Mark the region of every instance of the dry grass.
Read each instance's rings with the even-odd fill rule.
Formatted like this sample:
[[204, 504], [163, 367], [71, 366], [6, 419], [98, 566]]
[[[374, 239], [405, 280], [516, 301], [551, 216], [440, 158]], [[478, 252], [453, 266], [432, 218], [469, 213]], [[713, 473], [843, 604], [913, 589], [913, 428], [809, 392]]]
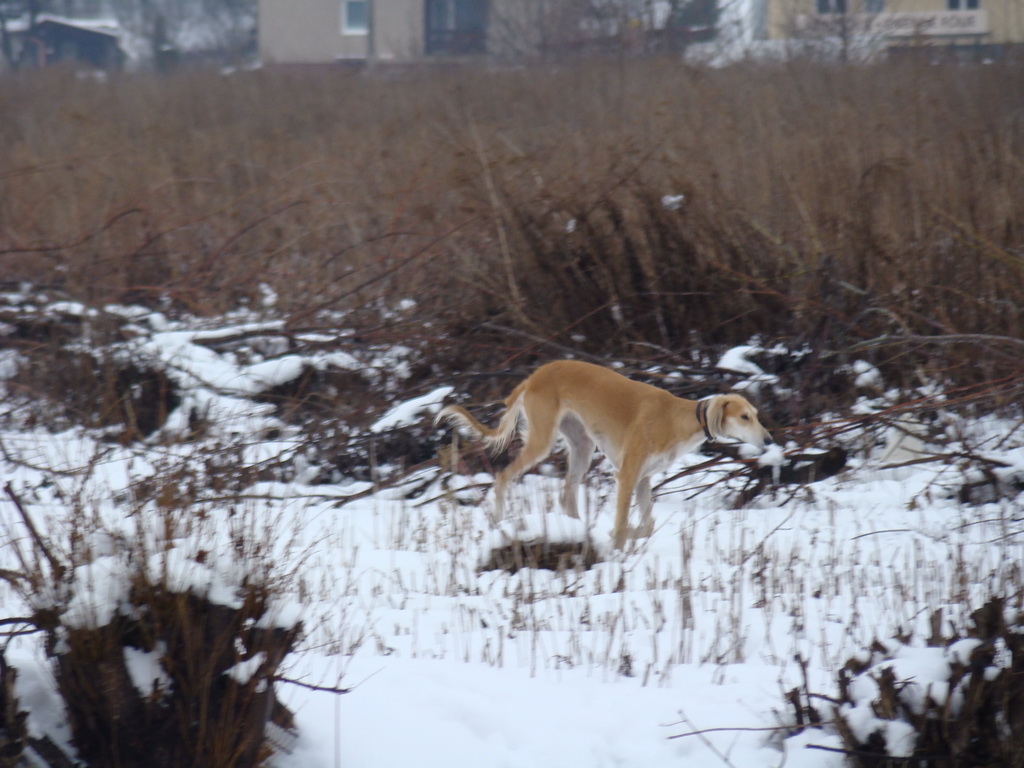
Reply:
[[939, 374], [957, 382], [1016, 374], [1024, 328], [1024, 76], [1023, 66], [927, 66], [910, 62], [841, 68], [807, 62], [710, 70], [685, 67], [672, 59], [486, 72], [452, 70], [364, 76], [331, 72], [185, 73], [168, 78], [127, 76], [100, 81], [51, 72], [0, 81], [0, 134], [0, 250], [5, 280], [24, 280], [87, 302], [136, 301], [179, 312], [214, 313], [261, 299], [260, 282], [272, 285], [294, 328], [334, 323], [327, 310], [351, 311], [410, 296], [419, 302], [415, 326], [380, 328], [378, 315], [365, 319], [368, 330], [401, 338], [462, 336], [444, 355], [453, 368], [489, 367], [521, 353], [552, 355], [551, 343], [595, 354], [638, 358], [679, 355], [695, 346], [736, 343], [756, 333], [813, 350], [808, 378], [856, 353], [904, 374], [904, 380]]

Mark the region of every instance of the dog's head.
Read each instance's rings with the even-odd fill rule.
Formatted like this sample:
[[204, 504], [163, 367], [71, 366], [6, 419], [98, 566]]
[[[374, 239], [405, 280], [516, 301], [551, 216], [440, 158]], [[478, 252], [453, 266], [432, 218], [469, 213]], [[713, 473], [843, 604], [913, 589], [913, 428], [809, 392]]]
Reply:
[[760, 423], [757, 409], [743, 396], [736, 394], [716, 395], [709, 399], [707, 409], [707, 423], [710, 433], [716, 438], [730, 438], [764, 450], [774, 443], [772, 436]]

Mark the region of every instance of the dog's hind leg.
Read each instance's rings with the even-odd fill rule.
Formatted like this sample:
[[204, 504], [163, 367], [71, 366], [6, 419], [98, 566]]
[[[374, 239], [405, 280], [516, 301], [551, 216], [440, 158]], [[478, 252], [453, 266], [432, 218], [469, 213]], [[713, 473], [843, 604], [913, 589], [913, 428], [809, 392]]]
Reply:
[[579, 518], [578, 505], [578, 488], [586, 472], [589, 468], [595, 447], [594, 442], [587, 433], [582, 423], [574, 415], [567, 413], [562, 419], [559, 428], [565, 439], [567, 451], [567, 470], [562, 498], [562, 505], [565, 513], [574, 518]]
[[519, 455], [507, 466], [499, 472], [495, 482], [495, 521], [501, 521], [504, 516], [504, 499], [507, 486], [549, 455], [554, 445], [556, 424], [558, 416], [557, 409], [553, 404], [549, 404], [538, 398], [532, 400], [527, 393], [524, 400], [524, 413], [528, 427], [524, 446]]
[[653, 503], [650, 476], [643, 476], [635, 486], [635, 493], [637, 504], [640, 514], [640, 521], [638, 527], [630, 530], [630, 535], [636, 538], [647, 537], [653, 533], [653, 522], [652, 509]]

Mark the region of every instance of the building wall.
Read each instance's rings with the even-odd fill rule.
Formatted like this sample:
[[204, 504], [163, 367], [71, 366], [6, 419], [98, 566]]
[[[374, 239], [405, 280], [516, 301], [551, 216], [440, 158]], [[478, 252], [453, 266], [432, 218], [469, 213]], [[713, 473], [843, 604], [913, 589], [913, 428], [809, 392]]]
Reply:
[[[342, 61], [365, 61], [369, 57], [381, 62], [409, 62], [422, 60], [425, 55], [425, 0], [373, 0], [372, 45], [367, 35], [344, 34], [342, 30], [342, 0], [259, 0], [258, 38], [261, 60], [267, 64], [304, 63], [330, 63]], [[565, 0], [492, 0], [487, 45], [489, 52], [498, 56], [518, 56], [536, 48], [538, 26], [544, 22], [541, 10], [550, 2], [557, 3]]]
[[[949, 11], [948, 0], [884, 0], [882, 13], [872, 13], [876, 0], [845, 0], [851, 23], [861, 24], [869, 33], [885, 38], [886, 42], [902, 44], [920, 41], [936, 44], [950, 43], [967, 44], [973, 43], [992, 44], [1024, 43], [1024, 0], [979, 0], [977, 11]], [[784, 39], [816, 36], [824, 33], [828, 20], [838, 24], [843, 14], [822, 14], [817, 12], [817, 0], [764, 0], [765, 19], [764, 34], [769, 39]], [[972, 29], [979, 30], [980, 34], [953, 34], [957, 28], [968, 32]], [[886, 30], [902, 30], [891, 34]], [[966, 0], [962, 0], [961, 7], [966, 6]]]
[[[415, 62], [425, 58], [426, 38], [426, 0], [372, 0], [372, 42], [367, 34], [346, 34], [342, 27], [342, 0], [259, 0], [258, 39], [261, 59], [267, 64], [306, 63], [332, 63], [342, 61]], [[494, 57], [508, 59], [528, 58], [544, 51], [546, 44], [571, 44], [587, 39], [566, 0], [490, 0], [486, 38], [487, 53]], [[801, 4], [812, 10], [814, 0], [754, 0], [763, 4], [778, 20], [771, 34], [787, 38], [785, 20], [793, 18], [803, 10]]]
[[991, 6], [988, 11], [989, 21], [993, 31], [993, 42], [1002, 43], [1024, 43], [1024, 3], [1019, 0], [1004, 0], [1000, 2], [982, 3], [983, 7]]
[[405, 61], [416, 60], [423, 57], [425, 33], [424, 28], [425, 13], [423, 0], [374, 0], [374, 29], [375, 57], [381, 61]]
[[339, 61], [365, 59], [368, 51], [367, 35], [345, 35], [342, 30], [342, 0], [259, 0], [258, 36], [260, 56], [263, 63], [331, 63]]

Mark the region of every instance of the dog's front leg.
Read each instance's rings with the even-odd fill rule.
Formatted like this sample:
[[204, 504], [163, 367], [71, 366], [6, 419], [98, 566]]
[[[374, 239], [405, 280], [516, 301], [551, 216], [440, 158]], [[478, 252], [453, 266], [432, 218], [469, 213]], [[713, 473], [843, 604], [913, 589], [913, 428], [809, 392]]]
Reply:
[[628, 517], [634, 486], [636, 485], [638, 472], [634, 466], [627, 462], [617, 475], [616, 511], [613, 538], [615, 548], [623, 549], [628, 533]]

